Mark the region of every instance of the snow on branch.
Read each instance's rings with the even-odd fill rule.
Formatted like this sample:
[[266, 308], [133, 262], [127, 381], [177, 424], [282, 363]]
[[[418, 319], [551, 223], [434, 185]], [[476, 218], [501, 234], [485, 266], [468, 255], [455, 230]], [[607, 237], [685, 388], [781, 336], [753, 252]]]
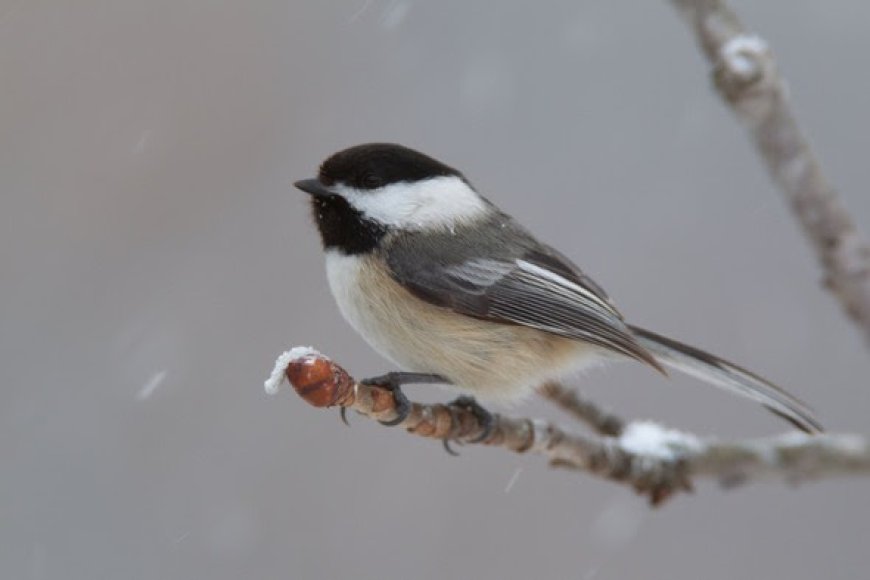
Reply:
[[[678, 492], [692, 490], [692, 480], [703, 477], [712, 478], [727, 486], [761, 480], [778, 480], [793, 484], [809, 480], [848, 475], [870, 475], [870, 444], [862, 437], [846, 435], [811, 435], [791, 433], [775, 437], [729, 442], [701, 438], [691, 434], [665, 428], [652, 422], [635, 422], [620, 426], [613, 434], [588, 435], [571, 432], [547, 421], [494, 414], [494, 427], [480, 444], [521, 453], [527, 452], [545, 455], [551, 465], [581, 471], [630, 486], [657, 505]], [[343, 407], [384, 422], [397, 418], [396, 403], [391, 392], [382, 387], [357, 383], [341, 366], [308, 347], [290, 350], [279, 357], [271, 377], [265, 382], [266, 391], [274, 394], [285, 377], [300, 397], [315, 407]], [[440, 404], [429, 405], [414, 402], [410, 412], [400, 426], [413, 435], [470, 444], [484, 434], [485, 429], [471, 410]], [[583, 401], [579, 408], [593, 411], [591, 416], [608, 416]]]
[[813, 246], [823, 269], [825, 286], [836, 296], [846, 313], [863, 331], [866, 339], [870, 342], [870, 246], [856, 227], [836, 191], [828, 181], [790, 106], [787, 88], [777, 69], [771, 50], [763, 39], [747, 31], [725, 0], [671, 0], [693, 30], [704, 54], [711, 65], [714, 83], [720, 95], [747, 127], [770, 173], [787, 199]]

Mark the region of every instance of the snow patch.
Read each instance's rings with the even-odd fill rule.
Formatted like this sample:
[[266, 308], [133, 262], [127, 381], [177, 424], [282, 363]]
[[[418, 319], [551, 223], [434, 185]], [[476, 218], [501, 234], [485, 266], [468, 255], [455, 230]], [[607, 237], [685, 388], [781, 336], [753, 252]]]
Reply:
[[305, 357], [323, 356], [318, 351], [311, 347], [303, 346], [297, 346], [288, 351], [283, 352], [276, 360], [275, 365], [269, 377], [264, 383], [264, 388], [267, 394], [273, 395], [277, 393], [281, 384], [285, 378], [285, 371], [290, 362]]
[[665, 460], [674, 460], [687, 451], [696, 452], [703, 448], [702, 441], [692, 434], [666, 428], [654, 422], [648, 421], [639, 421], [630, 423], [618, 440], [621, 448], [630, 453]]
[[727, 66], [730, 71], [743, 77], [748, 77], [754, 74], [757, 69], [758, 55], [762, 54], [768, 50], [768, 45], [763, 39], [755, 35], [738, 35], [726, 42], [720, 49], [720, 57]]

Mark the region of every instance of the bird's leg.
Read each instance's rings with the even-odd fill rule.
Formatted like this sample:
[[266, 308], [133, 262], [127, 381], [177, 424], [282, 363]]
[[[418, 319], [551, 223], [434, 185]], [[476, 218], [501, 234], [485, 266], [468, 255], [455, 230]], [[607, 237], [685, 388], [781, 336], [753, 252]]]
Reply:
[[392, 426], [400, 424], [406, 419], [411, 409], [411, 404], [402, 391], [401, 386], [405, 384], [432, 383], [451, 383], [448, 379], [438, 374], [409, 372], [390, 372], [382, 375], [361, 380], [362, 384], [378, 386], [391, 391], [395, 400], [397, 417], [389, 421], [380, 421], [381, 425]]
[[[492, 414], [478, 403], [474, 397], [470, 396], [460, 396], [447, 405], [466, 410], [470, 412], [477, 418], [478, 422], [482, 429], [481, 435], [468, 442], [472, 443], [478, 443], [486, 440], [491, 434], [494, 427], [494, 419]], [[452, 452], [448, 446], [448, 452]]]

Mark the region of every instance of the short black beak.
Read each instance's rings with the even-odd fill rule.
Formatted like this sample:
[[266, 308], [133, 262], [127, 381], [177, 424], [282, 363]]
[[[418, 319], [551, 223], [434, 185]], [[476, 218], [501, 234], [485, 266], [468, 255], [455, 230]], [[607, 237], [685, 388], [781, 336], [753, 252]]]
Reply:
[[324, 197], [333, 195], [333, 193], [323, 186], [318, 179], [304, 179], [306, 180], [301, 180], [294, 183], [295, 187], [313, 196], [320, 197]]

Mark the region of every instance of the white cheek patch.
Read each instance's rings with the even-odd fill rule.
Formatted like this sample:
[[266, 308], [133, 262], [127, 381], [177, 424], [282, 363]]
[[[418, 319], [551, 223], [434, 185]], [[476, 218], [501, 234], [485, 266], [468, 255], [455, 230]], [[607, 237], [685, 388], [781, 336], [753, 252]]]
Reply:
[[483, 199], [461, 179], [455, 176], [443, 176], [413, 183], [395, 183], [373, 191], [362, 191], [337, 183], [333, 189], [367, 217], [387, 225], [410, 229], [420, 229], [436, 226], [444, 226], [449, 227], [459, 222], [475, 219], [486, 212], [487, 207]]

